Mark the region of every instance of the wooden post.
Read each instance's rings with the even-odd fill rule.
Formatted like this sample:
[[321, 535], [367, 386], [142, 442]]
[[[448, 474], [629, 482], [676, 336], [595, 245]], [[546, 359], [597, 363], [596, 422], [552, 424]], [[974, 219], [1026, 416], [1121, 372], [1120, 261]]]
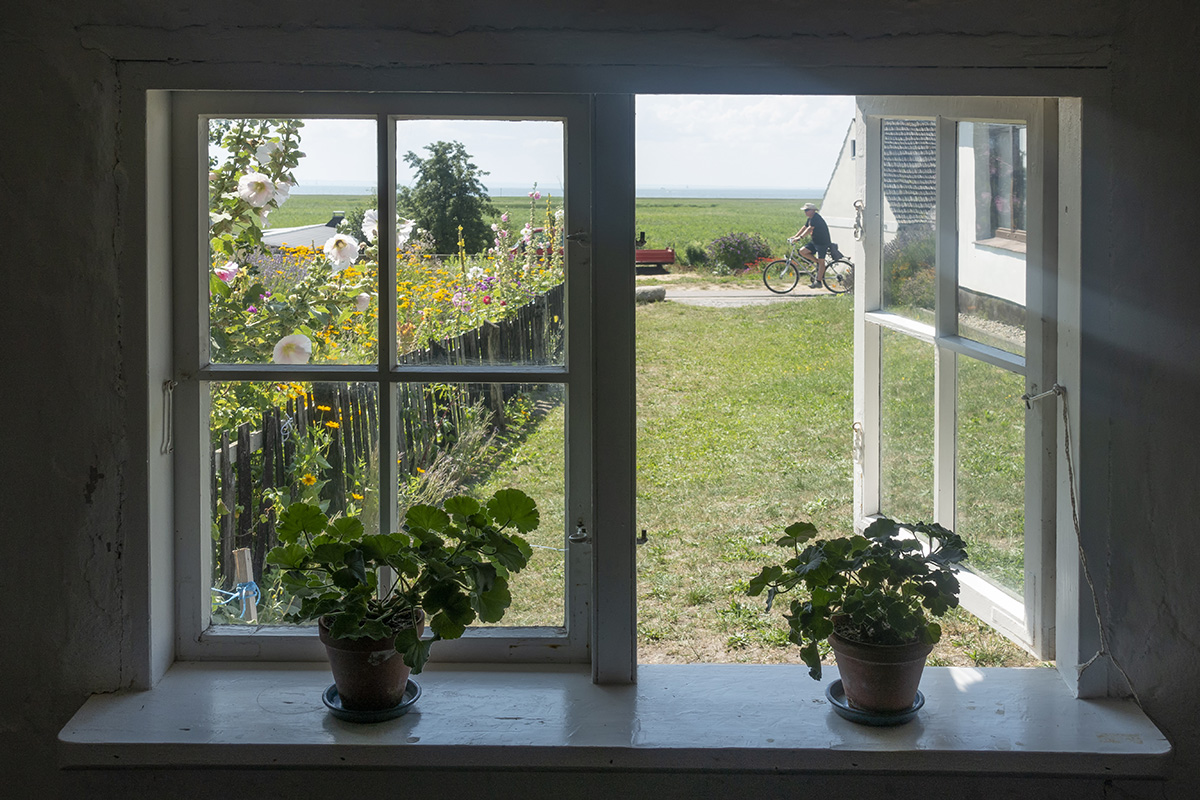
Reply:
[[250, 432], [250, 423], [244, 423], [238, 427], [238, 435], [236, 459], [237, 463], [237, 504], [242, 508], [237, 516], [237, 543], [242, 546], [247, 546], [251, 540], [255, 515], [253, 493], [254, 487], [251, 464]]
[[263, 456], [260, 494], [260, 513], [261, 519], [257, 527], [257, 536], [253, 546], [254, 563], [258, 565], [258, 570], [255, 574], [255, 581], [260, 583], [262, 578], [261, 569], [264, 562], [266, 553], [271, 546], [274, 533], [274, 507], [267, 490], [275, 488], [275, 459], [278, 430], [274, 415], [268, 410], [262, 414], [263, 444], [262, 448]]
[[229, 430], [221, 432], [220, 463], [220, 506], [224, 506], [219, 521], [220, 543], [220, 567], [224, 586], [233, 588], [233, 563], [234, 523], [237, 500], [233, 476], [233, 467], [231, 458]]
[[[233, 552], [234, 562], [235, 585], [249, 583], [253, 580], [253, 563], [250, 548], [239, 548]], [[258, 623], [256, 603], [252, 595], [246, 594], [244, 598], [246, 611], [244, 619], [250, 623]]]

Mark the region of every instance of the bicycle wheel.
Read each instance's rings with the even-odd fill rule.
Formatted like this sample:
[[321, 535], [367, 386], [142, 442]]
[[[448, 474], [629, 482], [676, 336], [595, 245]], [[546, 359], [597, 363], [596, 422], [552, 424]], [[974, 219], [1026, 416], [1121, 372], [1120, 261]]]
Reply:
[[799, 282], [799, 273], [793, 264], [786, 260], [777, 260], [767, 264], [763, 270], [763, 280], [767, 289], [774, 293], [783, 294], [790, 292]]
[[824, 285], [830, 292], [838, 294], [852, 291], [854, 278], [853, 273], [853, 264], [848, 261], [839, 259], [832, 262], [827, 265], [823, 281]]

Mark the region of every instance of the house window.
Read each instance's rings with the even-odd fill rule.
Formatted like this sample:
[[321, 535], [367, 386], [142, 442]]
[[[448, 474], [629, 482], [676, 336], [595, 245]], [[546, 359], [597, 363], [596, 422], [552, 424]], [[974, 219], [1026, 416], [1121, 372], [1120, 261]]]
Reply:
[[[537, 550], [529, 568], [512, 577], [512, 604], [502, 626], [474, 628], [463, 640], [441, 643], [434, 656], [456, 660], [581, 661], [589, 659], [590, 548], [569, 546], [568, 533], [591, 522], [591, 353], [586, 259], [562, 235], [568, 226], [590, 229], [589, 110], [587, 98], [191, 93], [175, 97], [173, 159], [178, 166], [174, 199], [175, 373], [184, 377], [175, 391], [180, 656], [184, 658], [321, 658], [314, 633], [286, 623], [294, 602], [266, 561], [279, 509], [296, 501], [318, 503], [329, 513], [359, 515], [369, 531], [397, 529], [409, 505], [517, 485], [538, 501], [542, 526], [528, 538]], [[448, 220], [420, 217], [419, 191], [445, 191], [445, 184], [421, 188], [420, 166], [461, 175], [510, 159], [548, 170], [540, 186], [502, 187], [524, 202], [474, 229], [470, 213]], [[286, 219], [304, 193], [345, 194], [345, 202], [307, 219]], [[547, 440], [547, 461], [521, 469], [520, 444], [529, 435]], [[462, 184], [458, 193], [431, 201], [440, 210], [476, 202]]]
[[[865, 244], [868, 255], [857, 310], [861, 347], [857, 353], [856, 416], [864, 430], [859, 498], [863, 517], [879, 513], [907, 520], [933, 520], [957, 530], [967, 541], [971, 561], [962, 576], [964, 606], [1044, 659], [1052, 656], [1054, 562], [1052, 555], [1053, 532], [1041, 512], [1044, 497], [1054, 495], [1052, 476], [1040, 454], [1040, 444], [1055, 428], [1050, 408], [1026, 408], [1020, 397], [1053, 374], [1054, 338], [1045, 327], [1027, 325], [1026, 306], [1040, 310], [1054, 303], [1053, 254], [1026, 252], [1029, 135], [1044, 151], [1054, 143], [1043, 137], [1037, 102], [978, 99], [953, 105], [933, 99], [858, 98], [868, 153], [864, 190], [867, 207], [876, 210]], [[1041, 291], [1027, 297], [1028, 274], [1043, 268]], [[1003, 234], [1010, 246], [992, 245]]]

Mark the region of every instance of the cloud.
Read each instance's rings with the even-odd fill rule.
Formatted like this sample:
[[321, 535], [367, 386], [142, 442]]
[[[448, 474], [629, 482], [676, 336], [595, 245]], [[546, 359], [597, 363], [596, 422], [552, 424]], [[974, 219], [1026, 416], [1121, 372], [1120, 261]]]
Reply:
[[[854, 111], [854, 97], [831, 96], [691, 95], [639, 95], [637, 99], [637, 185], [642, 186], [698, 186], [808, 189], [825, 187]], [[563, 125], [556, 121], [404, 120], [397, 123], [397, 148], [399, 156], [410, 150], [422, 155], [425, 144], [439, 140], [460, 140], [479, 168], [491, 173], [483, 179], [490, 188], [531, 187], [535, 180], [542, 189], [560, 193], [563, 185]], [[376, 126], [373, 120], [311, 120], [302, 129], [301, 149], [307, 154], [295, 172], [302, 188], [322, 183], [376, 185]], [[397, 177], [402, 186], [413, 178], [401, 160]]]

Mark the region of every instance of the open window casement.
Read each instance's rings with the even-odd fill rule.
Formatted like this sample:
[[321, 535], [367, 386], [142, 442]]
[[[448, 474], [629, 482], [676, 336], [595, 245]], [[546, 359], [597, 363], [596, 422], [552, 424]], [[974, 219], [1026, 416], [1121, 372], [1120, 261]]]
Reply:
[[858, 522], [878, 513], [908, 521], [933, 520], [953, 529], [967, 539], [970, 564], [961, 574], [963, 606], [1042, 659], [1054, 658], [1055, 582], [1055, 405], [1043, 402], [1027, 409], [1021, 396], [1042, 391], [1055, 383], [1057, 285], [1057, 101], [1041, 99], [887, 97], [858, 97], [857, 129], [865, 157], [857, 160], [857, 182], [865, 205], [855, 311], [855, 418], [861, 427], [856, 448], [855, 501]]

